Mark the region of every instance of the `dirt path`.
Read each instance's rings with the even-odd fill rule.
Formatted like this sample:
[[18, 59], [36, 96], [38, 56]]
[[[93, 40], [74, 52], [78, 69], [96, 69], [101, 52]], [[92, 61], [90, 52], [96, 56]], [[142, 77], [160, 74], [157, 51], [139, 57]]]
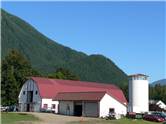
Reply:
[[39, 113], [31, 112], [33, 113], [29, 113], [27, 114], [31, 114], [35, 116], [41, 120], [42, 121], [38, 122], [40, 121], [32, 123], [35, 124], [68, 124], [69, 122], [78, 121], [85, 121], [91, 119], [96, 119], [94, 118], [81, 117], [67, 116], [54, 114], [48, 113]]

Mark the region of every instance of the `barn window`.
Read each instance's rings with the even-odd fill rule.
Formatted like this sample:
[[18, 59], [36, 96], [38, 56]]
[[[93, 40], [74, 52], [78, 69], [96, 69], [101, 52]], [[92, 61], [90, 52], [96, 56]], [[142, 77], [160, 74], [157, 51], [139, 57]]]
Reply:
[[23, 91], [23, 95], [25, 95], [25, 91]]
[[52, 104], [52, 109], [55, 109], [56, 107], [56, 105], [54, 104]]
[[43, 107], [45, 109], [49, 108], [48, 107], [48, 104], [44, 104]]
[[109, 108], [109, 113], [115, 113], [115, 109], [113, 108]]
[[35, 93], [37, 96], [38, 92], [38, 91], [36, 91]]

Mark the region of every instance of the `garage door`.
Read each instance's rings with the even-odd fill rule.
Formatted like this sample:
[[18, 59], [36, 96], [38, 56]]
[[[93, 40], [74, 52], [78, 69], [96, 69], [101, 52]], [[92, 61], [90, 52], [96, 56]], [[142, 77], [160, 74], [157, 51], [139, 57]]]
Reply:
[[84, 113], [85, 115], [84, 116], [94, 117], [98, 117], [99, 113], [98, 115], [98, 103], [96, 102], [85, 102], [84, 107]]

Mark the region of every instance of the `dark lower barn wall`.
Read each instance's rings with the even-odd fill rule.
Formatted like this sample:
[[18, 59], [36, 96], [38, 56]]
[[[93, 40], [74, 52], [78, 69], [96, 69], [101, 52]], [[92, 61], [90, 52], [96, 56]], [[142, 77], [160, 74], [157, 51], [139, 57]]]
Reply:
[[99, 117], [99, 102], [97, 101], [59, 101], [59, 114], [68, 115], [80, 116], [95, 117]]

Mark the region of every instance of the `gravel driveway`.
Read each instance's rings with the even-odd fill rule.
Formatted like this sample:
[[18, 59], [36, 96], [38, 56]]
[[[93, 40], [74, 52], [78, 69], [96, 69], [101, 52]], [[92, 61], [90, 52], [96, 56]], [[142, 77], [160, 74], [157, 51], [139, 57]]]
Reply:
[[81, 117], [68, 116], [60, 115], [49, 113], [39, 113], [33, 112], [29, 112], [26, 114], [31, 114], [40, 119], [42, 121], [39, 121], [31, 123], [32, 122], [28, 123], [23, 123], [26, 124], [68, 124], [69, 122], [78, 121], [84, 121], [92, 119], [97, 119], [95, 118]]

